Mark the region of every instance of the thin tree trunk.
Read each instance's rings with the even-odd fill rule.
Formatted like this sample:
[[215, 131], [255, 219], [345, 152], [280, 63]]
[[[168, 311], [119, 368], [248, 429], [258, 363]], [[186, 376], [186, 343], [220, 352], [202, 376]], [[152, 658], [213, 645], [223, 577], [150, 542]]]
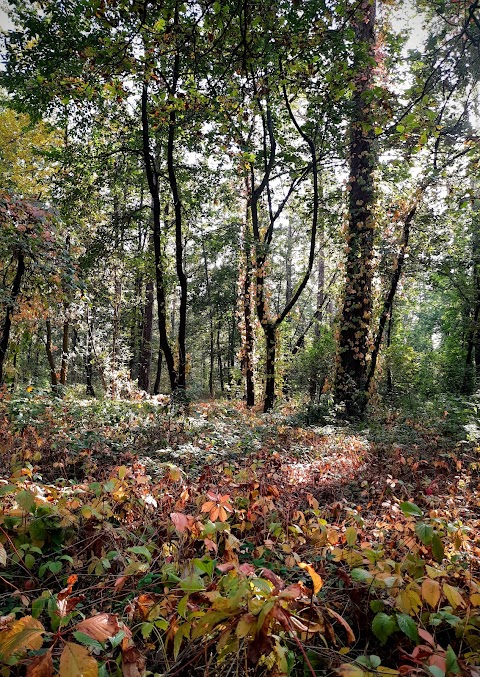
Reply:
[[220, 344], [220, 327], [218, 327], [217, 332], [217, 354], [218, 364], [219, 376], [221, 392], [224, 393], [224, 373], [222, 359]]
[[2, 337], [0, 341], [0, 387], [4, 382], [4, 365], [8, 348], [12, 322], [12, 318], [14, 313], [16, 300], [19, 294], [24, 273], [25, 273], [25, 259], [23, 254], [19, 253], [17, 256], [17, 270], [13, 281], [10, 299], [10, 303], [6, 306], [5, 316], [3, 326]]
[[46, 319], [46, 351], [50, 372], [50, 378], [52, 389], [55, 392], [58, 388], [58, 381], [55, 364], [55, 361], [52, 349], [52, 336], [51, 323], [50, 319]]
[[[175, 250], [176, 272], [180, 287], [180, 300], [179, 315], [178, 338], [177, 342], [178, 348], [177, 387], [184, 390], [186, 386], [186, 350], [185, 346], [186, 338], [187, 296], [187, 279], [184, 268], [184, 262], [182, 224], [182, 205], [179, 194], [174, 155], [175, 143], [175, 136], [177, 124], [175, 107], [173, 105], [169, 117], [169, 123], [167, 145], [167, 172], [174, 206], [175, 222]], [[177, 88], [180, 72], [180, 54], [177, 48], [174, 58], [170, 93], [174, 98], [177, 93]], [[177, 1], [175, 7], [173, 30], [178, 27], [179, 19], [179, 2]]]
[[142, 93], [142, 128], [143, 154], [146, 174], [152, 201], [154, 254], [155, 258], [155, 274], [157, 293], [158, 321], [161, 349], [165, 357], [172, 392], [177, 388], [177, 373], [175, 367], [173, 354], [168, 337], [166, 320], [167, 312], [161, 242], [161, 210], [158, 181], [158, 175], [153, 157], [150, 150], [150, 141], [148, 119], [148, 85], [144, 81]]
[[153, 392], [154, 395], [158, 395], [160, 391], [160, 387], [162, 371], [162, 363], [163, 353], [161, 348], [159, 347], [158, 351], [156, 375]]
[[288, 224], [287, 239], [285, 265], [286, 284], [285, 299], [285, 303], [288, 304], [293, 296], [292, 277], [292, 230], [291, 219], [289, 219]]
[[276, 323], [268, 323], [264, 326], [264, 330], [266, 342], [266, 378], [265, 389], [264, 412], [268, 412], [273, 408], [275, 400], [275, 380], [276, 350], [277, 328]]
[[150, 385], [150, 373], [152, 353], [152, 339], [153, 317], [154, 291], [154, 285], [153, 281], [149, 280], [146, 285], [145, 298], [145, 303], [143, 317], [142, 338], [140, 351], [138, 385], [140, 389], [148, 392]]
[[245, 378], [246, 392], [246, 403], [248, 407], [253, 407], [255, 403], [254, 374], [253, 365], [253, 353], [255, 340], [252, 319], [252, 288], [253, 274], [251, 260], [251, 238], [247, 209], [247, 214], [244, 229], [244, 255], [245, 267], [242, 288], [243, 317], [245, 333], [244, 345], [242, 347], [242, 361], [241, 359], [242, 372]]
[[353, 95], [350, 129], [350, 158], [348, 244], [346, 267], [346, 280], [338, 346], [337, 369], [335, 387], [336, 402], [344, 401], [347, 414], [362, 415], [367, 402], [367, 393], [366, 389], [368, 340], [372, 309], [372, 292], [375, 194], [374, 185], [374, 172], [377, 162], [375, 150], [375, 124], [374, 105], [370, 98], [374, 72], [374, 59], [376, 0], [366, 0], [354, 18], [355, 43], [362, 48], [356, 60], [356, 88]]
[[[315, 324], [314, 336], [317, 342], [320, 336], [320, 329], [323, 317], [323, 308], [325, 300], [325, 264], [323, 242], [323, 232], [321, 238], [321, 244], [318, 254], [317, 283], [317, 295], [316, 312], [317, 318]], [[309, 391], [310, 399], [313, 401], [319, 389], [319, 386], [317, 378], [317, 369], [313, 368], [310, 378]]]
[[65, 315], [63, 324], [62, 339], [62, 354], [61, 358], [60, 379], [60, 385], [66, 387], [69, 355], [69, 322], [68, 315], [69, 307], [66, 303], [64, 306], [64, 311]]
[[209, 394], [212, 399], [214, 396], [213, 376], [214, 372], [214, 326], [210, 281], [208, 271], [208, 264], [205, 245], [204, 233], [202, 232], [201, 236], [204, 265], [205, 281], [206, 285], [208, 308], [209, 306], [209, 322], [210, 344], [210, 357], [209, 380]]
[[382, 312], [380, 316], [379, 325], [371, 356], [370, 366], [365, 383], [365, 393], [367, 394], [374, 376], [379, 353], [383, 338], [384, 331], [387, 320], [390, 316], [398, 284], [402, 274], [410, 235], [410, 228], [417, 209], [417, 203], [409, 211], [404, 220], [402, 239], [399, 253], [391, 280], [389, 291], [385, 299]]
[[[387, 364], [387, 383], [386, 385], [387, 393], [390, 394], [393, 392], [393, 379], [391, 366], [389, 358]], [[391, 344], [391, 340], [393, 325], [393, 306], [390, 311], [387, 332], [387, 348], [390, 348]]]

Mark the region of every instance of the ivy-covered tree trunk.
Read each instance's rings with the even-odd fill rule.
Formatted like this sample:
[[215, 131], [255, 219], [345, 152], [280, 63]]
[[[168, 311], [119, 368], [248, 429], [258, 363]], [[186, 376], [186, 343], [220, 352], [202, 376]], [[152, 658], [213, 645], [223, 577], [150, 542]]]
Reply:
[[16, 300], [19, 294], [23, 277], [25, 272], [25, 256], [20, 252], [17, 256], [17, 267], [13, 283], [9, 302], [6, 308], [3, 326], [2, 337], [0, 341], [0, 386], [3, 385], [4, 379], [4, 365], [8, 348], [11, 329], [12, 319], [15, 307]]
[[343, 306], [340, 323], [335, 390], [336, 402], [344, 402], [347, 414], [362, 415], [367, 402], [366, 382], [367, 378], [367, 355], [369, 348], [369, 333], [372, 310], [372, 271], [375, 218], [374, 213], [375, 194], [374, 185], [374, 173], [377, 162], [375, 150], [375, 116], [371, 90], [375, 63], [374, 56], [376, 0], [366, 0], [354, 16], [355, 43], [355, 90], [353, 96], [350, 126], [350, 145], [349, 210], [347, 244], [346, 277]]

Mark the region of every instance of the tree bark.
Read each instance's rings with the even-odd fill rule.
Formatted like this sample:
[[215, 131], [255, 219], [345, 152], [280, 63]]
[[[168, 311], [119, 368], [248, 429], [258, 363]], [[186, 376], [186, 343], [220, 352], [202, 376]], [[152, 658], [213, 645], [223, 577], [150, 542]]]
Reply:
[[220, 325], [217, 329], [217, 353], [220, 387], [223, 395], [225, 387], [224, 384], [224, 372], [220, 344]]
[[368, 340], [372, 309], [372, 293], [375, 189], [374, 182], [374, 172], [377, 162], [375, 150], [375, 121], [374, 108], [370, 92], [373, 81], [374, 62], [376, 0], [366, 0], [354, 18], [355, 40], [359, 55], [356, 59], [356, 88], [353, 95], [350, 129], [350, 150], [349, 211], [347, 245], [346, 280], [339, 335], [335, 392], [336, 402], [344, 402], [348, 415], [362, 415], [367, 402], [366, 388]]
[[150, 386], [150, 373], [152, 353], [152, 339], [153, 317], [154, 291], [154, 284], [152, 280], [149, 280], [146, 285], [141, 344], [138, 371], [139, 371], [138, 380], [138, 387], [148, 393]]
[[50, 319], [46, 319], [46, 344], [45, 342], [47, 356], [50, 372], [50, 378], [52, 389], [55, 392], [58, 388], [58, 380], [56, 372], [55, 361], [52, 349], [52, 336], [51, 323]]
[[387, 320], [390, 316], [399, 281], [403, 270], [410, 234], [410, 228], [414, 218], [417, 208], [417, 203], [410, 210], [404, 219], [404, 223], [400, 250], [392, 276], [389, 291], [384, 301], [382, 312], [380, 316], [378, 329], [371, 355], [370, 367], [368, 373], [365, 383], [365, 393], [367, 394], [374, 376], [379, 353]]
[[63, 324], [62, 339], [62, 354], [61, 358], [60, 379], [60, 385], [66, 387], [69, 355], [69, 327], [68, 310], [68, 306], [69, 305], [65, 304], [64, 309], [65, 316]]
[[155, 274], [157, 293], [158, 323], [161, 349], [165, 357], [172, 393], [177, 388], [177, 373], [175, 368], [174, 359], [167, 332], [167, 312], [161, 241], [161, 209], [158, 182], [158, 175], [153, 157], [150, 150], [150, 142], [148, 118], [148, 85], [144, 81], [142, 92], [142, 132], [144, 164], [152, 202], [153, 222], [153, 234], [155, 265]]
[[[174, 206], [175, 222], [175, 250], [176, 272], [180, 287], [179, 325], [178, 330], [178, 358], [176, 387], [184, 390], [186, 386], [186, 347], [187, 289], [187, 279], [184, 269], [184, 261], [182, 223], [182, 204], [180, 198], [174, 157], [175, 143], [175, 136], [177, 124], [175, 108], [173, 106], [169, 116], [169, 126], [167, 144], [167, 163], [168, 177]], [[180, 72], [180, 53], [177, 47], [175, 51], [170, 92], [174, 98], [177, 93], [177, 88]], [[177, 1], [175, 8], [173, 31], [178, 27], [179, 19], [179, 5]]]
[[266, 376], [265, 389], [264, 412], [268, 412], [273, 408], [275, 400], [275, 376], [276, 354], [277, 324], [268, 322], [264, 327], [264, 329], [266, 344]]
[[25, 257], [20, 251], [17, 255], [17, 267], [11, 290], [10, 301], [6, 308], [3, 326], [2, 337], [0, 341], [0, 387], [4, 382], [4, 365], [8, 348], [12, 322], [12, 318], [14, 313], [16, 301], [20, 291], [22, 281], [25, 271]]
[[157, 361], [156, 377], [155, 380], [153, 392], [154, 395], [158, 395], [160, 391], [160, 386], [162, 370], [162, 360], [163, 354], [161, 349], [159, 346]]

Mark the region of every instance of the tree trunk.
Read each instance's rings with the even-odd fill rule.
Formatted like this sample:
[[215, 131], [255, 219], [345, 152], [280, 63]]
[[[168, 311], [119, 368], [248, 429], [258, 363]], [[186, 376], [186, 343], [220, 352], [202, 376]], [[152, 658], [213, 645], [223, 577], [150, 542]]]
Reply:
[[209, 310], [209, 323], [210, 345], [210, 357], [209, 380], [209, 394], [212, 399], [214, 396], [214, 388], [213, 384], [214, 374], [214, 326], [213, 311], [211, 293], [210, 280], [208, 270], [208, 264], [205, 245], [205, 239], [202, 231], [201, 237], [204, 265], [205, 279], [207, 295], [207, 299]]
[[366, 383], [368, 342], [372, 308], [372, 291], [375, 193], [374, 188], [374, 171], [376, 167], [374, 103], [370, 100], [374, 71], [374, 60], [376, 0], [366, 0], [354, 18], [354, 25], [356, 49], [363, 47], [356, 59], [356, 88], [353, 95], [350, 131], [349, 215], [347, 243], [346, 280], [339, 335], [335, 394], [337, 402], [344, 402], [347, 414], [362, 415], [367, 402]]
[[86, 396], [96, 397], [93, 385], [93, 362], [94, 358], [93, 351], [93, 331], [90, 319], [90, 315], [87, 307], [87, 315], [86, 320], [87, 320], [86, 343], [84, 359], [85, 372], [86, 376]]
[[220, 327], [217, 328], [217, 354], [220, 386], [222, 394], [224, 393], [224, 373], [222, 359], [220, 344]]
[[[389, 357], [387, 363], [387, 381], [386, 386], [387, 392], [390, 396], [393, 391], [393, 379], [391, 366]], [[391, 344], [391, 340], [393, 325], [393, 306], [390, 311], [387, 332], [387, 348], [390, 348]]]
[[[320, 334], [320, 328], [323, 317], [323, 308], [325, 300], [325, 264], [323, 242], [322, 240], [318, 254], [317, 287], [316, 320], [314, 334], [316, 340], [318, 341]], [[310, 376], [309, 391], [310, 399], [313, 401], [319, 389], [317, 369], [314, 367]], [[323, 241], [323, 232], [321, 237]]]
[[153, 223], [153, 235], [155, 262], [155, 275], [157, 292], [158, 322], [161, 349], [165, 357], [172, 391], [177, 388], [177, 373], [175, 368], [174, 359], [167, 333], [167, 312], [161, 242], [161, 209], [158, 182], [158, 175], [153, 157], [150, 150], [150, 143], [148, 119], [148, 85], [144, 81], [142, 93], [142, 127], [143, 155], [146, 174], [152, 201]]
[[154, 285], [153, 281], [149, 280], [146, 285], [142, 332], [139, 365], [138, 387], [148, 393], [150, 384], [150, 373], [152, 353], [152, 339], [153, 317], [154, 291]]
[[58, 389], [58, 380], [56, 372], [55, 361], [52, 349], [52, 336], [51, 323], [48, 318], [46, 321], [46, 352], [50, 370], [50, 378], [52, 389], [55, 393]]
[[371, 356], [370, 366], [365, 383], [365, 394], [368, 395], [368, 391], [374, 376], [379, 353], [387, 320], [390, 317], [396, 292], [402, 273], [409, 241], [410, 233], [410, 228], [417, 210], [417, 204], [415, 204], [405, 217], [399, 255], [393, 270], [389, 291], [385, 299], [381, 315], [380, 316], [379, 325]]
[[250, 232], [248, 226], [248, 218], [245, 227], [244, 247], [245, 255], [245, 268], [242, 289], [243, 315], [245, 334], [244, 344], [242, 348], [242, 371], [245, 377], [246, 391], [246, 403], [248, 407], [253, 407], [255, 403], [254, 376], [253, 364], [254, 336], [251, 307], [252, 301], [252, 280], [253, 274], [251, 262]]
[[23, 254], [20, 252], [17, 256], [17, 270], [13, 281], [10, 299], [10, 303], [7, 305], [5, 315], [3, 326], [2, 337], [0, 341], [0, 387], [4, 382], [4, 365], [8, 348], [13, 314], [15, 309], [15, 303], [20, 291], [23, 276], [25, 272], [25, 259]]
[[157, 361], [156, 377], [155, 380], [153, 392], [154, 395], [158, 395], [160, 391], [160, 386], [162, 370], [162, 360], [163, 354], [161, 349], [159, 346]]
[[288, 304], [291, 299], [293, 294], [292, 279], [292, 229], [291, 220], [289, 217], [288, 224], [287, 238], [286, 249], [285, 268], [286, 282], [285, 299], [285, 303]]
[[[184, 390], [186, 386], [186, 350], [185, 346], [186, 338], [187, 296], [187, 278], [184, 270], [183, 251], [182, 216], [182, 205], [179, 193], [174, 156], [175, 142], [175, 136], [177, 124], [175, 107], [173, 106], [170, 112], [167, 145], [167, 163], [168, 177], [174, 206], [175, 222], [175, 250], [176, 272], [180, 287], [180, 301], [179, 316], [178, 339], [177, 343], [178, 347], [177, 381], [176, 386]], [[177, 93], [177, 88], [180, 72], [180, 52], [176, 50], [174, 59], [170, 92], [171, 96], [175, 97]], [[179, 2], [175, 4], [174, 29], [178, 27], [179, 17]]]
[[68, 314], [69, 308], [67, 304], [65, 304], [64, 309], [65, 317], [64, 317], [62, 337], [62, 354], [61, 358], [60, 379], [60, 385], [66, 387], [69, 355], [69, 323]]
[[277, 324], [268, 322], [263, 326], [266, 343], [266, 380], [265, 389], [264, 412], [268, 412], [273, 408], [275, 400], [275, 372], [276, 350]]

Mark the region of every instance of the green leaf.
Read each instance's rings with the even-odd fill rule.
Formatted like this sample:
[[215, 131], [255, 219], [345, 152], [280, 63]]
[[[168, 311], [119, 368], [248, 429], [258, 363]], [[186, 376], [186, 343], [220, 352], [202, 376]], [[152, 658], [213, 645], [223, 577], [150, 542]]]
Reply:
[[400, 508], [405, 516], [423, 516], [423, 511], [419, 507], [412, 503], [408, 501], [400, 503]]
[[346, 529], [345, 535], [346, 541], [349, 546], [353, 546], [356, 542], [357, 538], [357, 532], [355, 528], [351, 526]]
[[193, 574], [187, 578], [180, 581], [179, 585], [181, 589], [185, 592], [190, 593], [197, 592], [205, 589], [205, 586], [200, 576], [195, 574]]
[[145, 557], [149, 563], [150, 562], [152, 557], [152, 555], [150, 551], [144, 546], [134, 546], [129, 548], [126, 550], [135, 554], [146, 556]]
[[437, 533], [434, 533], [432, 539], [431, 545], [432, 549], [432, 553], [436, 561], [440, 563], [444, 560], [444, 546], [440, 538]]
[[103, 644], [82, 632], [78, 631], [73, 631], [73, 635], [77, 641], [90, 647], [90, 646], [103, 651], [105, 648]]
[[397, 613], [396, 616], [398, 626], [403, 633], [413, 641], [418, 644], [420, 640], [417, 626], [415, 622], [409, 615], [405, 614], [401, 614]]
[[30, 553], [27, 553], [24, 558], [24, 560], [25, 564], [28, 569], [32, 569], [35, 564], [35, 560], [34, 556]]
[[146, 622], [141, 624], [141, 633], [144, 640], [148, 638], [153, 630], [154, 628], [154, 624], [150, 622]]
[[429, 525], [428, 525], [423, 522], [418, 522], [415, 526], [415, 531], [418, 537], [424, 545], [430, 545], [432, 541], [432, 538], [434, 534], [433, 528]]
[[16, 500], [19, 506], [25, 510], [26, 512], [30, 512], [31, 508], [35, 505], [35, 496], [31, 491], [25, 490], [20, 492], [16, 496]]
[[382, 612], [385, 606], [384, 602], [381, 600], [371, 600], [370, 603], [370, 609], [375, 613]]
[[462, 672], [457, 660], [457, 657], [451, 646], [449, 645], [445, 655], [446, 661], [447, 674], [461, 674]]
[[56, 561], [51, 561], [47, 562], [48, 569], [52, 572], [50, 573], [56, 574], [60, 572], [62, 568], [62, 562], [58, 560]]
[[186, 618], [188, 601], [189, 600], [189, 596], [187, 593], [180, 601], [177, 606], [177, 610], [178, 614], [184, 618]]
[[377, 613], [372, 623], [372, 629], [376, 637], [378, 638], [382, 645], [384, 645], [391, 634], [397, 630], [397, 624], [395, 618], [384, 613], [380, 612], [381, 613]]
[[370, 583], [373, 579], [373, 574], [367, 570], [359, 568], [354, 568], [351, 572], [351, 577], [354, 581], [362, 583]]
[[433, 665], [434, 666], [428, 666], [427, 668], [429, 672], [434, 676], [432, 677], [445, 677], [445, 674], [443, 670], [437, 666]]

